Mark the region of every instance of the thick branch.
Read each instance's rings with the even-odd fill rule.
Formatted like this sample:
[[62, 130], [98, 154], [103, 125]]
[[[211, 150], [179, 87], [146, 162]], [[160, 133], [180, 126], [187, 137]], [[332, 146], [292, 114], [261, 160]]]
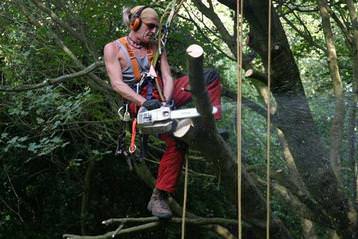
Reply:
[[257, 80], [267, 85], [267, 75], [266, 75], [261, 72], [257, 71], [253, 69], [248, 69], [245, 73], [245, 77], [250, 78], [256, 79]]
[[344, 120], [344, 112], [343, 89], [342, 82], [339, 70], [338, 62], [333, 34], [330, 21], [330, 17], [328, 4], [326, 0], [318, 0], [319, 9], [322, 20], [322, 26], [324, 34], [326, 39], [328, 64], [331, 78], [334, 88], [334, 93], [336, 97], [336, 105], [335, 114], [332, 125], [331, 132], [331, 138], [330, 158], [332, 166], [335, 171], [336, 175], [339, 176], [340, 168], [340, 150], [342, 143], [342, 132]]
[[63, 238], [68, 239], [107, 239], [111, 238], [111, 239], [115, 236], [120, 235], [127, 234], [135, 232], [138, 232], [146, 230], [151, 229], [158, 226], [161, 223], [157, 222], [151, 222], [145, 224], [128, 228], [124, 229], [118, 231], [118, 230], [108, 232], [102, 235], [92, 236], [83, 236], [71, 234], [65, 234], [64, 233]]
[[[106, 225], [115, 224], [121, 224], [118, 230], [108, 232], [102, 235], [92, 236], [82, 236], [78, 235], [68, 234], [63, 235], [63, 238], [70, 239], [101, 239], [112, 238], [118, 235], [127, 234], [141, 231], [150, 229], [160, 225], [163, 221], [156, 217], [147, 217], [143, 218], [115, 218], [106, 220], [101, 223]], [[200, 226], [207, 225], [215, 226], [213, 224], [229, 225], [233, 225], [237, 224], [237, 220], [232, 219], [218, 218], [186, 218], [185, 221], [188, 224]], [[146, 223], [141, 225], [123, 229], [122, 228], [125, 223]], [[165, 221], [165, 223], [181, 223], [183, 218], [172, 218], [171, 220]]]
[[194, 44], [187, 48], [187, 52], [189, 56], [188, 60], [189, 62], [189, 78], [191, 89], [193, 95], [194, 101], [197, 107], [198, 112], [200, 113], [206, 126], [211, 129], [215, 129], [215, 122], [212, 113], [212, 106], [209, 98], [208, 93], [205, 89], [205, 85], [203, 75], [203, 53], [204, 55], [203, 49], [199, 46]]
[[[190, 46], [187, 50], [189, 54], [189, 78], [193, 95], [194, 102], [199, 112], [204, 116], [199, 118], [194, 122], [194, 126], [182, 139], [192, 147], [201, 151], [207, 159], [217, 164], [225, 177], [223, 177], [223, 184], [224, 190], [227, 194], [228, 198], [233, 202], [237, 200], [236, 198], [235, 189], [237, 182], [236, 168], [237, 166], [234, 160], [234, 156], [226, 143], [218, 134], [211, 113], [211, 105], [209, 101], [202, 76], [202, 51], [198, 50], [199, 46]], [[265, 221], [264, 214], [266, 210], [266, 203], [261, 193], [255, 185], [249, 174], [246, 171], [245, 167], [242, 169], [244, 181], [243, 185], [244, 205], [244, 219], [247, 221]], [[282, 223], [274, 219], [271, 233], [279, 238], [290, 238], [289, 233]], [[255, 238], [262, 238], [265, 234], [264, 223], [259, 223], [254, 225], [252, 231], [255, 231]]]
[[45, 80], [41, 83], [33, 85], [25, 85], [20, 87], [14, 88], [6, 88], [0, 87], [0, 91], [7, 92], [19, 92], [31, 90], [41, 88], [50, 85], [58, 84], [65, 81], [66, 80], [75, 78], [86, 75], [90, 73], [96, 69], [96, 68], [104, 65], [103, 62], [95, 62], [86, 68], [78, 72], [77, 72], [70, 74], [63, 75], [55, 78]]
[[[223, 225], [233, 225], [237, 224], [237, 220], [232, 219], [218, 218], [205, 218], [199, 217], [197, 218], [186, 218], [185, 221], [186, 223], [196, 225], [220, 224]], [[109, 219], [105, 221], [102, 222], [102, 224], [108, 225], [116, 223], [117, 224], [128, 223], [132, 223], [134, 222], [139, 223], [158, 222], [162, 221], [159, 218], [155, 217], [145, 217], [143, 218], [117, 218]], [[175, 217], [168, 221], [168, 222], [177, 223], [181, 223], [183, 218]]]

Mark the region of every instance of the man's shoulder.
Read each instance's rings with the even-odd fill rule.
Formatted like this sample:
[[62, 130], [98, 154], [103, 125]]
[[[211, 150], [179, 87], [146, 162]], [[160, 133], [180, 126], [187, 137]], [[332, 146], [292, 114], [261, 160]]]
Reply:
[[103, 53], [105, 58], [118, 58], [118, 52], [119, 54], [115, 41], [116, 40], [109, 42], [104, 46]]
[[105, 45], [105, 49], [107, 47], [111, 47], [116, 46], [116, 41], [118, 41], [122, 38], [124, 37], [120, 37], [118, 38], [117, 38], [111, 41], [106, 44]]
[[115, 41], [114, 41], [107, 43], [104, 47], [104, 53], [108, 53], [114, 50], [115, 45]]

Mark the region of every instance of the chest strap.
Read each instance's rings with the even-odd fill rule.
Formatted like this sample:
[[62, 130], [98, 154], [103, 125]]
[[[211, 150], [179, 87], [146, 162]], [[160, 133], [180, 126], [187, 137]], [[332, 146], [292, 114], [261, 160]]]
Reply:
[[[135, 80], [138, 82], [141, 80], [141, 76], [140, 67], [135, 54], [132, 48], [130, 47], [129, 46], [127, 39], [127, 37], [121, 37], [119, 40], [126, 48], [129, 56], [130, 58], [131, 63]], [[147, 49], [147, 58], [149, 63], [149, 65], [152, 60], [153, 56], [153, 50], [151, 49]]]

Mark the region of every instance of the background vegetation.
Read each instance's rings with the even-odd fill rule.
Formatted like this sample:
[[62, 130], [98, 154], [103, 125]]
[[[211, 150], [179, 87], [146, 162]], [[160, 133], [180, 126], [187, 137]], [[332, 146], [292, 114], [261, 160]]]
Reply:
[[[121, 99], [111, 91], [102, 61], [102, 51], [105, 44], [127, 33], [127, 28], [120, 23], [122, 7], [143, 4], [153, 6], [161, 13], [170, 1], [113, 1], [3, 0], [0, 6], [0, 238], [59, 238], [65, 233], [97, 235], [116, 228], [101, 226], [100, 221], [114, 217], [137, 217], [150, 216], [145, 207], [152, 190], [136, 174], [129, 170], [125, 158], [113, 156], [121, 124], [116, 112]], [[280, 23], [274, 21], [273, 45], [284, 49], [284, 42], [276, 31], [282, 23], [294, 61], [299, 70], [298, 82], [302, 82], [304, 99], [310, 109], [302, 109], [300, 100], [290, 112], [307, 111], [312, 115], [312, 121], [282, 112], [282, 92], [289, 102], [298, 90], [276, 82], [295, 82], [291, 66], [273, 73], [272, 112], [274, 119], [271, 142], [272, 212], [274, 219], [282, 222], [293, 238], [357, 238], [356, 204], [358, 200], [357, 187], [357, 104], [358, 60], [357, 55], [358, 37], [357, 4], [350, 0], [318, 1], [273, 1], [274, 13]], [[192, 43], [199, 43], [205, 50], [205, 66], [216, 68], [220, 73], [224, 88], [223, 95], [224, 118], [216, 125], [230, 133], [227, 142], [234, 154], [236, 150], [236, 73], [236, 1], [196, 1], [186, 1], [170, 30], [168, 49], [169, 61], [176, 75], [185, 74], [187, 70], [185, 49]], [[268, 98], [267, 82], [260, 77], [267, 72], [267, 63], [262, 53], [268, 52], [260, 44], [266, 41], [256, 36], [265, 35], [266, 24], [260, 32], [254, 23], [258, 18], [267, 23], [267, 17], [254, 15], [261, 9], [267, 10], [267, 5], [248, 0], [245, 9], [244, 39], [244, 67], [247, 74], [242, 87], [244, 99], [242, 134], [244, 165], [259, 191], [265, 196], [266, 184], [266, 120], [261, 110], [265, 108]], [[236, 202], [230, 200], [221, 180], [226, 177], [214, 162], [206, 160], [199, 151], [190, 150], [190, 169], [188, 210], [202, 217], [236, 218]], [[122, 238], [177, 238], [180, 234], [179, 226], [170, 224], [148, 231], [128, 235]], [[145, 162], [155, 176], [163, 144], [153, 137]], [[186, 238], [220, 238], [216, 234], [204, 228], [191, 226]], [[77, 77], [66, 77], [85, 70], [94, 63], [96, 68]], [[250, 225], [265, 223], [254, 217], [243, 218]], [[286, 60], [274, 53], [274, 64], [285, 65]], [[265, 209], [252, 207], [246, 210], [265, 216]], [[182, 181], [174, 198], [181, 202], [183, 188]], [[246, 238], [260, 238], [248, 229], [244, 231]], [[308, 148], [298, 135], [300, 130], [310, 143]], [[307, 164], [297, 155], [312, 155]], [[225, 226], [233, 235], [237, 235], [236, 226]], [[338, 193], [325, 194], [325, 190], [337, 189]], [[318, 131], [317, 135], [311, 135], [311, 126]], [[317, 178], [306, 176], [313, 172], [317, 172]], [[338, 209], [328, 205], [326, 201], [331, 201]], [[347, 212], [353, 219], [348, 223]], [[335, 198], [320, 199], [329, 195]], [[329, 27], [325, 22], [327, 12]], [[337, 59], [329, 53], [336, 52]], [[280, 238], [276, 232], [272, 238]], [[334, 43], [326, 44], [332, 38]], [[309, 121], [309, 126], [301, 126]], [[317, 152], [324, 157], [316, 157]]]

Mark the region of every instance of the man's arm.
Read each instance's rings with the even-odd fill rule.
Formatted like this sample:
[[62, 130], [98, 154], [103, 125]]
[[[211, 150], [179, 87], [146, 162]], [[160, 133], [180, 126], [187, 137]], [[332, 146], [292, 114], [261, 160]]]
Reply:
[[161, 55], [160, 65], [161, 69], [163, 84], [163, 93], [166, 100], [166, 101], [170, 101], [171, 100], [174, 87], [174, 82], [172, 76], [171, 77], [170, 67], [168, 63], [166, 52], [164, 51]]
[[104, 60], [108, 76], [109, 76], [110, 80], [113, 90], [129, 101], [133, 102], [137, 105], [140, 106], [147, 100], [142, 96], [140, 95], [135, 92], [123, 81], [121, 68], [119, 60], [118, 51], [118, 50], [113, 42], [107, 44], [104, 49]]

